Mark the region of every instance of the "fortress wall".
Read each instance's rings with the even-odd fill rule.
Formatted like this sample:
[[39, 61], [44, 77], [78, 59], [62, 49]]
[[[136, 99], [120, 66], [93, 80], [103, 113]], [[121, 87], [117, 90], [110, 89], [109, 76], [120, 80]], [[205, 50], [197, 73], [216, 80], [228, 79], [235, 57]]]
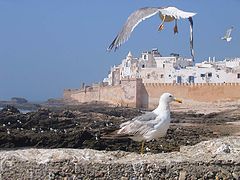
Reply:
[[98, 93], [99, 92], [99, 88], [94, 87], [96, 88], [92, 89], [88, 89], [82, 90], [76, 93], [74, 93], [70, 96], [72, 100], [75, 100], [79, 102], [85, 102], [96, 101], [100, 101]]
[[195, 101], [205, 102], [226, 101], [226, 100], [230, 101], [239, 100], [240, 98], [240, 83], [212, 83], [208, 84], [204, 83], [192, 84], [179, 84], [157, 83], [142, 83], [141, 79], [126, 79], [121, 81], [121, 84], [114, 86], [100, 86], [100, 85], [88, 88], [84, 90], [64, 90], [64, 99], [68, 101], [70, 100], [73, 101], [83, 102], [100, 101], [116, 105], [128, 106], [133, 107], [138, 107], [153, 108], [158, 104], [160, 95], [165, 92], [170, 92], [175, 96], [183, 99], [189, 99]]
[[81, 92], [82, 91], [78, 89], [74, 90], [76, 89], [64, 89], [64, 93], [63, 96], [64, 100], [68, 102], [68, 101], [72, 101], [73, 100], [72, 97], [73, 94], [77, 94]]
[[116, 105], [128, 106], [132, 107], [136, 107], [136, 101], [137, 103], [136, 96], [136, 92], [137, 84], [138, 80], [132, 79], [125, 79], [127, 80], [122, 80], [120, 85], [112, 86], [95, 86], [84, 90], [74, 91], [65, 90], [64, 93], [64, 99], [69, 101], [69, 100], [81, 102], [86, 102], [99, 101], [108, 103]]
[[121, 105], [125, 106], [136, 107], [137, 105], [136, 106], [137, 86], [137, 81], [134, 79], [125, 79], [127, 80], [122, 80], [120, 85], [114, 86], [101, 87], [100, 96], [101, 101], [104, 101], [113, 104]]
[[144, 84], [146, 90], [148, 94], [149, 99], [148, 100], [149, 108], [155, 107], [158, 103], [160, 95], [165, 92], [169, 92], [173, 94], [177, 97], [184, 99], [190, 99], [194, 101], [207, 102], [212, 102], [226, 100], [232, 101], [240, 99], [240, 83], [216, 83], [206, 84], [202, 83], [196, 84], [180, 84], [182, 85], [174, 84], [170, 84], [150, 83], [146, 83], [148, 84]]

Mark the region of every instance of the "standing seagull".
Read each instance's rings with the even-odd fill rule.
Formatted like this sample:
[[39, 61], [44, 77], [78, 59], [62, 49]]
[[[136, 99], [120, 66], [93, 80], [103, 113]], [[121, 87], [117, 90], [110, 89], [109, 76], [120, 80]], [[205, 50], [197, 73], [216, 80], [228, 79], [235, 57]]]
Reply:
[[164, 27], [164, 22], [170, 22], [174, 20], [175, 20], [174, 33], [174, 34], [178, 32], [177, 24], [177, 20], [181, 18], [185, 19], [188, 18], [190, 22], [190, 44], [191, 54], [194, 60], [193, 41], [193, 23], [192, 16], [196, 15], [196, 13], [188, 12], [183, 11], [178, 9], [175, 7], [146, 7], [144, 8], [139, 9], [131, 14], [128, 18], [121, 31], [120, 32], [113, 41], [108, 48], [109, 51], [113, 49], [115, 50], [121, 46], [125, 41], [127, 41], [135, 27], [141, 22], [146, 19], [151, 17], [156, 14], [160, 14], [159, 15], [162, 20], [161, 24], [160, 24], [158, 29], [159, 31], [163, 29]]
[[158, 107], [154, 110], [151, 112], [146, 113], [131, 120], [121, 124], [120, 128], [117, 132], [118, 135], [126, 135], [130, 138], [135, 141], [142, 142], [141, 153], [142, 154], [143, 154], [144, 148], [144, 142], [147, 141], [147, 142], [152, 140], [155, 139], [155, 140], [166, 135], [168, 129], [170, 124], [170, 108], [169, 103], [173, 101], [177, 102], [182, 103], [182, 101], [178, 99], [174, 98], [173, 94], [168, 93], [164, 93], [160, 98]]
[[231, 35], [231, 33], [233, 29], [233, 27], [231, 27], [231, 28], [227, 30], [225, 36], [220, 39], [225, 40], [228, 42], [230, 42], [232, 38]]

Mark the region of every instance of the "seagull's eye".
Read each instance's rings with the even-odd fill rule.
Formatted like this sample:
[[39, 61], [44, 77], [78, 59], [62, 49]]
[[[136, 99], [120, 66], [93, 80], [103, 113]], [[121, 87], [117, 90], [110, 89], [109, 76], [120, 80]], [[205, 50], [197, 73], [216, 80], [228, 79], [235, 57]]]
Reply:
[[169, 95], [169, 97], [174, 97], [171, 95]]

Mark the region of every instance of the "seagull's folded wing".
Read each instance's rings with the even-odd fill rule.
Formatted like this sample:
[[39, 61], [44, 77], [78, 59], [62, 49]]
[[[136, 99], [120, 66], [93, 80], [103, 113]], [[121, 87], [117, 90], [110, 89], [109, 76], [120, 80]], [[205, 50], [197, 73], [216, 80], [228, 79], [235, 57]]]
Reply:
[[128, 123], [127, 123], [123, 126], [121, 128], [118, 132], [118, 134], [128, 134], [130, 136], [140, 135], [141, 136], [147, 132], [154, 128], [155, 125], [159, 123], [159, 122], [154, 119], [153, 120], [147, 121], [141, 121], [137, 120], [133, 121], [128, 121]]
[[134, 120], [145, 121], [154, 120], [157, 116], [158, 115], [153, 112], [147, 112], [145, 113], [140, 116], [138, 116], [132, 119], [134, 122]]

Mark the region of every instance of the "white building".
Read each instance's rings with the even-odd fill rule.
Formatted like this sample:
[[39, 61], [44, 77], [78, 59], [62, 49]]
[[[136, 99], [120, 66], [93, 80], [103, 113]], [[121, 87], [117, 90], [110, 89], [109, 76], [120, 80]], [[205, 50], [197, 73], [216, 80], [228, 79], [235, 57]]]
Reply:
[[209, 58], [208, 61], [203, 61], [203, 62], [194, 64], [192, 59], [180, 57], [178, 54], [172, 54], [167, 57], [163, 57], [156, 48], [151, 51], [143, 52], [139, 58], [134, 58], [130, 51], [124, 60], [123, 59], [121, 64], [113, 67], [108, 75], [108, 77], [104, 79], [104, 82], [108, 83], [108, 85], [115, 85], [120, 84], [122, 79], [129, 78], [142, 78], [143, 83], [236, 83], [234, 82], [240, 83], [240, 58], [230, 59], [226, 59], [222, 61], [216, 61], [214, 56], [214, 59]]

